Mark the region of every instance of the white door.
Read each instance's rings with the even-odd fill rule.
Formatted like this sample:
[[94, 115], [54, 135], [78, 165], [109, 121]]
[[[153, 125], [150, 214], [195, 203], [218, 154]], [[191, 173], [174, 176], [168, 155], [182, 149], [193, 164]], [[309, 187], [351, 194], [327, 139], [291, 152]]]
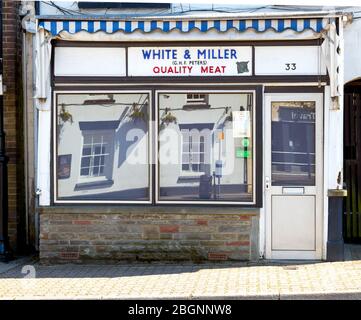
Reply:
[[266, 201], [265, 205], [266, 223], [266, 259], [321, 259], [322, 251], [322, 192], [323, 158], [323, 98], [321, 93], [274, 93], [265, 95], [265, 187]]

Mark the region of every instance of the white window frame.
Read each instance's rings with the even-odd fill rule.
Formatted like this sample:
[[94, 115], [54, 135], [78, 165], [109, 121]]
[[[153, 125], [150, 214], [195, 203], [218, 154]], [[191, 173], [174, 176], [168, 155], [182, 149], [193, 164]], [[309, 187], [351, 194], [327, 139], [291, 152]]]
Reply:
[[[114, 143], [114, 134], [113, 130], [82, 130], [82, 140], [79, 171], [78, 179], [79, 183], [84, 183], [100, 181], [107, 181], [106, 174], [105, 170], [102, 175], [91, 175], [83, 176], [81, 173], [82, 168], [83, 168], [81, 164], [84, 157], [89, 157], [93, 160], [95, 156], [110, 156], [109, 149], [112, 143]], [[102, 137], [102, 141], [105, 137], [108, 153], [96, 155], [92, 154], [88, 156], [83, 156], [84, 142], [85, 135], [90, 135], [94, 138], [94, 135], [99, 135]], [[105, 158], [103, 167], [105, 168], [107, 164], [107, 161], [109, 161], [109, 157]], [[92, 165], [92, 160], [89, 168], [90, 170], [93, 166]], [[91, 149], [93, 150], [93, 146]]]
[[[52, 138], [53, 146], [52, 156], [53, 162], [53, 193], [52, 191], [54, 204], [106, 204], [151, 204], [153, 199], [153, 178], [152, 173], [153, 153], [152, 138], [153, 140], [152, 113], [152, 103], [153, 99], [151, 90], [127, 90], [126, 88], [123, 90], [113, 90], [107, 86], [107, 89], [101, 90], [58, 90], [54, 89], [53, 94], [52, 112], [53, 134], [53, 140]], [[149, 98], [148, 123], [148, 154], [149, 168], [148, 172], [149, 190], [149, 200], [138, 200], [140, 201], [132, 200], [68, 200], [58, 199], [57, 190], [57, 163], [56, 159], [57, 155], [57, 103], [57, 95], [68, 94], [90, 94], [88, 93], [97, 94], [95, 93], [104, 94], [148, 94]], [[79, 167], [79, 178], [80, 176], [80, 165]], [[82, 182], [89, 182], [85, 181], [79, 180]]]
[[193, 104], [208, 104], [209, 98], [209, 94], [205, 94], [205, 97], [203, 98], [200, 97], [196, 98], [195, 95], [199, 94], [197, 95], [204, 94], [200, 92], [200, 93], [195, 92], [193, 93], [188, 93], [193, 97], [189, 98], [187, 93], [186, 102], [188, 104], [192, 103]]
[[[201, 143], [200, 139], [203, 138], [203, 140], [205, 139], [204, 138], [201, 134], [198, 138], [197, 144], [198, 142], [199, 146], [198, 152], [191, 151], [185, 152], [183, 148], [185, 141], [184, 132], [183, 134], [181, 130], [182, 137], [181, 135], [181, 166], [182, 164], [181, 170], [181, 174], [184, 175], [190, 175], [188, 174], [196, 175], [200, 175], [204, 173], [204, 171], [198, 170], [199, 171], [194, 171], [192, 170], [192, 166], [193, 164], [197, 164], [199, 169], [201, 164], [205, 164], [206, 157], [205, 146], [205, 141], [204, 140], [203, 142], [203, 152], [200, 151], [200, 147]], [[183, 167], [184, 162], [183, 161], [183, 154], [187, 153], [189, 157], [188, 165], [189, 165], [190, 170], [184, 170]], [[198, 154], [199, 158], [199, 159], [198, 163], [192, 162], [190, 160], [193, 154]], [[193, 138], [192, 136], [188, 136], [188, 142], [186, 143], [191, 144], [191, 145], [195, 143], [192, 141], [190, 142], [191, 138]], [[203, 161], [202, 163], [200, 159], [202, 153], [203, 155]]]

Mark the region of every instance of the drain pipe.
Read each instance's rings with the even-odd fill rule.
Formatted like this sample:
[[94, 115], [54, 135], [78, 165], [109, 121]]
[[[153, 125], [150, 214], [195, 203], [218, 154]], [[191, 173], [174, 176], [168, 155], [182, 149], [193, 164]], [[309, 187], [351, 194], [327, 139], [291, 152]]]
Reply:
[[[8, 158], [6, 155], [5, 143], [4, 120], [3, 90], [3, 85], [1, 80], [0, 87], [0, 154], [0, 260], [4, 261], [8, 261], [11, 257], [11, 253], [9, 244], [8, 233], [8, 169], [7, 171]], [[0, 75], [2, 81], [3, 69], [3, 49], [2, 45], [3, 41], [2, 27], [3, 21], [2, 16], [3, 10], [1, 1], [0, 14], [0, 37], [1, 41], [0, 46]]]
[[31, 229], [32, 226], [36, 231], [36, 225], [34, 225], [35, 206], [34, 201], [35, 194], [34, 189], [34, 174], [32, 170], [33, 158], [32, 147], [30, 146], [31, 140], [28, 135], [32, 138], [33, 134], [29, 121], [31, 122], [29, 117], [32, 113], [28, 111], [33, 109], [32, 98], [33, 92], [32, 81], [33, 67], [32, 63], [33, 37], [36, 32], [36, 24], [35, 19], [36, 9], [39, 5], [39, 2], [29, 1], [23, 1], [19, 13], [22, 18], [21, 22], [23, 31], [22, 36], [22, 50], [23, 90], [24, 116], [23, 122], [24, 128], [24, 142], [25, 158], [24, 169], [26, 182], [25, 185], [25, 209], [26, 239], [27, 247], [33, 249], [37, 245], [33, 242], [36, 237]]

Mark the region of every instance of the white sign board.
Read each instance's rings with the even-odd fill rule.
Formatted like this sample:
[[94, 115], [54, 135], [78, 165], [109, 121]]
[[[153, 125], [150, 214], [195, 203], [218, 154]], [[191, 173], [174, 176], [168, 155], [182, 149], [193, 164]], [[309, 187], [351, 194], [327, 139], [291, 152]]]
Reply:
[[126, 55], [125, 48], [118, 48], [110, 47], [106, 48], [102, 47], [55, 47], [54, 72], [55, 76], [98, 76], [102, 77], [111, 76], [126, 76]]
[[250, 111], [232, 111], [233, 134], [233, 137], [236, 138], [250, 137], [251, 135]]
[[250, 76], [252, 73], [252, 48], [243, 46], [233, 47], [235, 46], [220, 46], [216, 47], [132, 47], [128, 48], [128, 76], [171, 76], [175, 77], [190, 76]]
[[264, 46], [262, 47], [255, 47], [255, 75], [326, 75], [326, 67], [321, 54], [321, 48], [317, 46]]

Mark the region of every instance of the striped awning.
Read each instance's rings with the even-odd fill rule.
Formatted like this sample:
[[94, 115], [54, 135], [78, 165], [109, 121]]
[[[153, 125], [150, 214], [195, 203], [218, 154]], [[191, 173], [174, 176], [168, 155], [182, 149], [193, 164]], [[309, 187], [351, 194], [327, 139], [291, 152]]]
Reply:
[[151, 32], [156, 30], [160, 30], [164, 32], [168, 32], [174, 30], [178, 30], [182, 32], [189, 32], [196, 28], [202, 32], [206, 32], [212, 29], [223, 32], [233, 29], [242, 32], [252, 29], [258, 32], [264, 32], [271, 29], [277, 32], [282, 32], [289, 29], [299, 32], [306, 30], [312, 30], [318, 33], [324, 29], [328, 22], [327, 18], [300, 18], [295, 19], [249, 19], [215, 20], [137, 20], [123, 21], [97, 20], [39, 20], [39, 27], [48, 31], [54, 36], [63, 31], [73, 34], [81, 31], [85, 31], [91, 33], [102, 31], [110, 34], [121, 30], [126, 33], [131, 33], [137, 30], [144, 32]]

